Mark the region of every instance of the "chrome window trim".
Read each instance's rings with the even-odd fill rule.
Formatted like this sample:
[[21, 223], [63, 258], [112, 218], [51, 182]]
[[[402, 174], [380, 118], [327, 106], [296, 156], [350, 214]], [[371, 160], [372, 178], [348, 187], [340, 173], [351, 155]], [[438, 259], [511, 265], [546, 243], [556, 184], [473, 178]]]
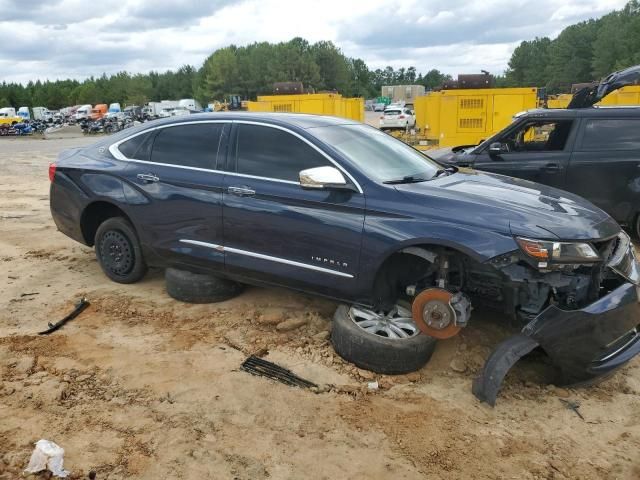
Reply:
[[278, 129], [286, 132], [298, 138], [317, 151], [344, 174], [345, 174], [356, 187], [359, 193], [364, 194], [361, 186], [349, 172], [324, 151], [296, 132], [282, 126], [256, 121], [231, 119], [229, 120], [205, 120], [184, 122], [170, 123], [149, 128], [131, 135], [112, 144], [108, 148], [110, 153], [118, 160], [152, 165], [157, 165], [199, 171], [219, 173], [240, 177], [257, 179], [297, 185], [301, 184], [298, 182], [267, 177], [256, 176], [223, 170], [184, 166], [134, 159], [126, 157], [117, 147], [123, 143], [140, 135], [161, 129], [176, 126], [205, 123], [214, 123], [245, 124], [263, 126]]
[[126, 137], [110, 145], [109, 148], [110, 153], [118, 160], [165, 166], [202, 171], [223, 172], [223, 171], [215, 169], [207, 169], [196, 167], [191, 167], [178, 165], [147, 161], [129, 158], [120, 152], [118, 148], [121, 144], [135, 137], [157, 130], [176, 126], [206, 123], [233, 123], [229, 120], [202, 120], [200, 121], [195, 121], [171, 123], [163, 125], [160, 125], [146, 129]]
[[298, 267], [347, 278], [354, 278], [354, 276], [350, 274], [313, 265], [268, 255], [258, 253], [221, 245], [194, 240], [186, 239], [180, 239], [179, 242], [201, 246], [223, 252], [229, 252], [275, 262]]

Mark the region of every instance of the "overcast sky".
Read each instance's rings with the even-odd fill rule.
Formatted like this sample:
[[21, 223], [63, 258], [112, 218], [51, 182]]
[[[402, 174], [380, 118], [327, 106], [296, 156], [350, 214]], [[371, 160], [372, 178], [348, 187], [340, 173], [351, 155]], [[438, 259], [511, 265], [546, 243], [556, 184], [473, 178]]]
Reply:
[[33, 79], [81, 78], [125, 70], [132, 72], [173, 69], [187, 63], [199, 67], [205, 58], [216, 49], [229, 44], [244, 45], [257, 41], [279, 42], [300, 36], [310, 41], [331, 40], [349, 56], [363, 58], [371, 68], [415, 66], [421, 73], [435, 67], [447, 73], [473, 73], [483, 69], [502, 74], [514, 48], [521, 41], [540, 36], [555, 36], [567, 25], [590, 18], [598, 17], [624, 6], [627, 0], [466, 0], [325, 0], [321, 1], [303, 0], [197, 0], [193, 1], [139, 0], [0, 0], [0, 81], [27, 81]]

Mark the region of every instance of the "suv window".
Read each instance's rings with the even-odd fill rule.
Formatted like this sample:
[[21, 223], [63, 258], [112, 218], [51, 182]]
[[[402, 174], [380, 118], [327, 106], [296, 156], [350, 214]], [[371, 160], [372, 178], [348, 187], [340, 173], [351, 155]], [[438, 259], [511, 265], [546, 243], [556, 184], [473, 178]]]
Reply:
[[148, 161], [150, 160], [152, 142], [156, 132], [152, 131], [138, 135], [124, 142], [117, 147], [124, 156], [130, 159], [134, 159]]
[[224, 123], [202, 123], [198, 124], [179, 125], [160, 129], [153, 143], [151, 158], [152, 162], [181, 166], [209, 169], [217, 169], [217, 153], [224, 126]]
[[505, 152], [555, 151], [562, 151], [571, 132], [572, 120], [540, 120], [536, 121], [527, 122], [501, 139], [502, 147]]
[[237, 154], [236, 171], [241, 174], [299, 182], [299, 171], [311, 168], [329, 165], [328, 160], [316, 150], [290, 133], [271, 127], [242, 124], [239, 127], [237, 146]]
[[627, 118], [625, 119], [591, 119], [586, 121], [580, 151], [586, 151], [621, 150], [640, 150], [640, 120]]

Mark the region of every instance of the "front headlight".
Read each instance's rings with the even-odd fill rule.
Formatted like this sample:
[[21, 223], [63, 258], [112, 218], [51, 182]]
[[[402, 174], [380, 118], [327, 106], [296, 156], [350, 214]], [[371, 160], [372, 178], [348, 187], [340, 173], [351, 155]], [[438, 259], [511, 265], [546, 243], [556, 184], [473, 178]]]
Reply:
[[596, 262], [602, 259], [590, 243], [571, 242], [557, 242], [531, 239], [520, 237], [516, 237], [516, 241], [525, 254], [539, 262], [538, 267], [543, 268], [547, 267], [549, 263], [559, 264], [578, 263], [587, 263]]

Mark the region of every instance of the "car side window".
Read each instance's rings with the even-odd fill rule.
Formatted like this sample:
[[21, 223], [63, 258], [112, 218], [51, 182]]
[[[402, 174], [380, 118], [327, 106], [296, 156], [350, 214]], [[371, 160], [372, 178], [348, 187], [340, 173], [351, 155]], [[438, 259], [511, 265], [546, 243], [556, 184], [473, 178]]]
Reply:
[[572, 120], [539, 120], [526, 123], [501, 139], [501, 147], [505, 153], [512, 152], [531, 152], [560, 151], [564, 150], [573, 122]]
[[626, 118], [624, 119], [592, 119], [586, 120], [581, 145], [579, 151], [608, 151], [615, 150], [619, 151], [632, 150], [640, 150], [640, 119], [635, 119]]
[[276, 128], [245, 124], [240, 124], [238, 130], [236, 158], [236, 172], [242, 174], [261, 177], [298, 182], [300, 170], [329, 165], [329, 161], [321, 154], [309, 145], [292, 134]]
[[151, 162], [207, 169], [217, 169], [217, 155], [224, 124], [220, 123], [199, 123], [195, 124], [179, 125], [159, 129], [154, 141], [151, 154]]
[[151, 148], [156, 131], [151, 131], [136, 136], [124, 142], [117, 147], [123, 155], [129, 159], [149, 161], [151, 153]]

